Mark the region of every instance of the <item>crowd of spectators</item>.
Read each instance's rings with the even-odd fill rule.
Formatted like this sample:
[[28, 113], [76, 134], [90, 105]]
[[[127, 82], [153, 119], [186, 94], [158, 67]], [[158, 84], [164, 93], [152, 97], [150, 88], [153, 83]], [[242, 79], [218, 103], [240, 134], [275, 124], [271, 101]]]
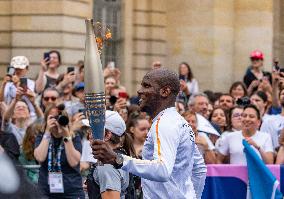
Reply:
[[[0, 151], [5, 153], [16, 165], [23, 165], [25, 174], [30, 183], [40, 188], [42, 194], [47, 197], [83, 198], [87, 197], [87, 189], [90, 198], [95, 198], [94, 190], [101, 194], [102, 198], [143, 198], [139, 177], [114, 169], [111, 165], [102, 165], [94, 166], [96, 160], [92, 157], [90, 145], [91, 130], [88, 122], [84, 104], [84, 62], [79, 60], [76, 66], [68, 68], [64, 74], [60, 74], [58, 70], [61, 64], [61, 57], [59, 51], [53, 50], [41, 62], [41, 67], [38, 75], [35, 80], [27, 78], [29, 67], [29, 59], [24, 56], [13, 57], [7, 71], [0, 88], [0, 120], [1, 124], [0, 141]], [[183, 61], [176, 69], [180, 79], [180, 91], [176, 99], [176, 108], [191, 126], [195, 134], [198, 149], [203, 156], [206, 164], [246, 164], [246, 160], [243, 150], [242, 139], [247, 140], [265, 164], [284, 164], [284, 71], [275, 60], [272, 71], [263, 71], [264, 54], [256, 49], [249, 57], [251, 63], [244, 72], [243, 80], [234, 82], [228, 91], [223, 93], [209, 90], [202, 88], [202, 92], [189, 64]], [[120, 81], [121, 72], [111, 63], [104, 68], [104, 77], [107, 109], [105, 141], [114, 149], [136, 158], [142, 158], [143, 145], [147, 137], [147, 133], [151, 126], [151, 119], [146, 113], [139, 111], [139, 97], [130, 95]], [[49, 182], [49, 173], [61, 172], [64, 188], [62, 193], [51, 193]], [[152, 64], [152, 69], [163, 67], [162, 63], [157, 61]], [[27, 167], [29, 165], [39, 165], [39, 168]]]

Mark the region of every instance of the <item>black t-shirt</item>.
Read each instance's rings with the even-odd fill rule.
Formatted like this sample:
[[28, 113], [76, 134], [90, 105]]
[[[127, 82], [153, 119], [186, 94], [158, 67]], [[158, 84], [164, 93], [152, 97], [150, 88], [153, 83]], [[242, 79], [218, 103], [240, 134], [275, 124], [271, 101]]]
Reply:
[[[248, 69], [249, 70], [247, 70], [243, 80], [244, 80], [244, 82], [247, 88], [249, 87], [252, 82], [252, 81], [257, 80], [258, 80], [256, 76], [252, 73], [251, 68], [250, 66]], [[272, 77], [270, 72], [261, 71], [263, 72], [263, 76], [267, 77], [270, 83], [271, 85], [272, 83]]]
[[[49, 191], [48, 178], [48, 157], [41, 165], [41, 166], [39, 174], [39, 179], [38, 184], [44, 194], [50, 197], [55, 198], [84, 198], [84, 193], [82, 187], [82, 180], [80, 172], [80, 168], [79, 163], [76, 167], [72, 168], [68, 163], [65, 151], [64, 144], [63, 147], [61, 154], [61, 168], [63, 176], [64, 193], [52, 193], [52, 195]], [[79, 135], [76, 135], [73, 139], [73, 144], [76, 150], [82, 153], [82, 150], [81, 139]], [[54, 139], [54, 144], [55, 150], [56, 152], [62, 140], [62, 138], [55, 138], [51, 138]], [[35, 143], [35, 148], [39, 145], [42, 139], [43, 134], [39, 134], [36, 138]]]
[[44, 89], [51, 88], [53, 88], [57, 86], [57, 78], [53, 78], [47, 75], [45, 75], [46, 77], [46, 81], [47, 79], [46, 84]]

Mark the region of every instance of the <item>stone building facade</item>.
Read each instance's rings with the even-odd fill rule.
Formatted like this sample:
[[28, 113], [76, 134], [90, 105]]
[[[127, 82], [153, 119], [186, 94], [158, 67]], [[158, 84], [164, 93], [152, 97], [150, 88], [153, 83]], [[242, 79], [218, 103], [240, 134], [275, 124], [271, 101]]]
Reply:
[[[39, 63], [43, 57], [43, 53], [52, 49], [58, 49], [62, 55], [62, 63], [66, 66], [75, 64], [79, 60], [84, 58], [85, 27], [84, 20], [87, 17], [92, 17], [92, 12], [93, 0], [0, 0], [0, 71], [2, 78], [5, 73], [6, 68], [10, 61], [11, 57], [18, 55], [24, 55], [28, 57], [30, 61], [30, 69], [29, 74], [34, 77], [37, 73], [39, 69]], [[63, 72], [64, 67], [60, 68]]]
[[180, 62], [185, 61], [189, 63], [196, 77], [199, 81], [201, 89], [211, 89], [217, 91], [226, 91], [232, 82], [241, 79], [249, 63], [249, 53], [256, 48], [265, 53], [265, 70], [271, 70], [273, 56], [279, 57], [281, 63], [284, 67], [284, 0], [203, 0], [78, 0], [0, 0], [0, 70], [3, 75], [11, 57], [17, 55], [26, 55], [31, 61], [32, 75], [36, 75], [40, 59], [45, 51], [52, 49], [59, 49], [63, 58], [63, 65], [73, 65], [84, 56], [84, 18], [96, 16], [96, 10], [102, 10], [101, 6], [107, 6], [115, 3], [120, 14], [117, 19], [119, 36], [116, 40], [117, 51], [114, 58], [122, 73], [122, 83], [134, 94], [144, 74], [151, 68], [151, 63], [156, 60], [160, 60], [164, 65], [175, 70]]

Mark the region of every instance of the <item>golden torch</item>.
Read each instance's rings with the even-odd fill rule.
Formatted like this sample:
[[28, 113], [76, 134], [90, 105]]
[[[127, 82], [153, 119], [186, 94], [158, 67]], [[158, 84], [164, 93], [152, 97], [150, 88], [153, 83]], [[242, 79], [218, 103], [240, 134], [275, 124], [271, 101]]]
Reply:
[[103, 72], [102, 65], [94, 31], [94, 24], [92, 19], [86, 19], [86, 36], [85, 47], [84, 70], [85, 95], [85, 102], [86, 110], [94, 139], [98, 139], [103, 140], [104, 138], [105, 114], [105, 93]]

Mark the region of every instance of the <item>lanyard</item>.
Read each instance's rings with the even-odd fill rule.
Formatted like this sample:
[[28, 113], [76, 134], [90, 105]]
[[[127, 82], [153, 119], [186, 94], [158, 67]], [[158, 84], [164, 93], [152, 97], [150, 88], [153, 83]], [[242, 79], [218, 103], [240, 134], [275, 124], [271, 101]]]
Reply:
[[63, 144], [62, 140], [61, 142], [58, 148], [57, 147], [57, 151], [55, 154], [54, 140], [55, 139], [51, 138], [48, 149], [48, 171], [50, 172], [54, 172], [55, 170], [56, 165], [57, 167], [57, 172], [61, 172], [61, 153], [63, 148]]

